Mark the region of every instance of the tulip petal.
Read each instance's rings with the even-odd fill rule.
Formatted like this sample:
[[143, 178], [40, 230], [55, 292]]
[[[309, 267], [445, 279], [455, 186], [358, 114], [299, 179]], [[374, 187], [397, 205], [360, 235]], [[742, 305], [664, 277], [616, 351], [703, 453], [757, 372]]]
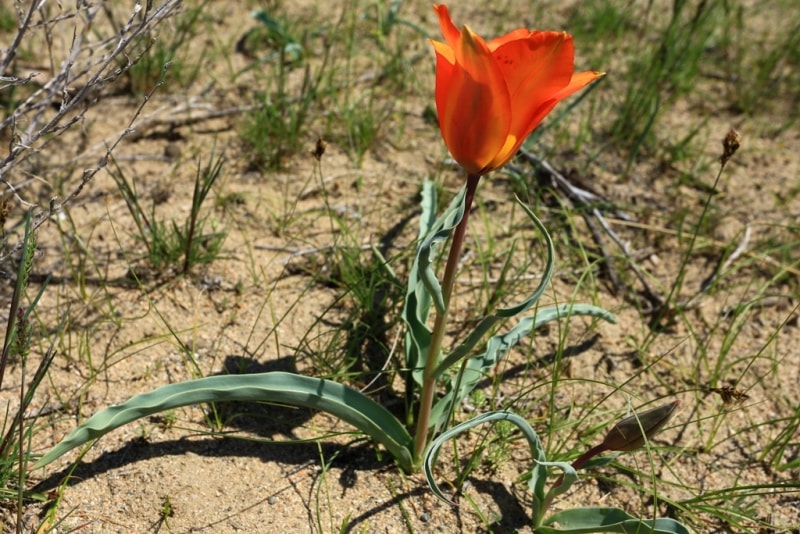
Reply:
[[490, 164], [494, 166], [502, 166], [515, 154], [526, 137], [532, 132], [560, 101], [588, 84], [603, 74], [592, 72], [584, 72], [573, 75], [574, 63], [574, 52], [572, 36], [562, 32], [531, 32], [528, 38], [516, 40], [506, 40], [494, 51], [494, 56], [503, 71], [509, 90], [510, 99], [513, 112], [509, 138], [501, 150]]
[[572, 37], [564, 32], [542, 32], [519, 29], [487, 42], [465, 26], [460, 29], [453, 23], [446, 5], [434, 5], [445, 42], [432, 41], [437, 57], [436, 102], [442, 136], [454, 159], [471, 174], [484, 174], [503, 165], [512, 157], [524, 140], [560, 101], [603, 74], [593, 72], [585, 72], [573, 75], [574, 53]]
[[506, 143], [493, 160], [489, 163], [489, 167], [498, 168], [502, 166], [512, 158], [527, 137], [552, 110], [561, 100], [571, 95], [584, 87], [593, 81], [603, 76], [604, 73], [589, 71], [585, 71], [574, 75], [572, 81], [566, 86], [553, 95], [551, 99], [543, 103], [537, 108], [531, 111], [527, 118], [528, 122], [525, 132], [520, 135], [516, 134], [513, 130], [509, 135]]
[[595, 80], [605, 75], [605, 73], [593, 71], [584, 71], [579, 73], [574, 74], [569, 84], [558, 92], [554, 97], [560, 101], [576, 92]]
[[[438, 12], [443, 33], [448, 41], [455, 37], [456, 41], [451, 55], [446, 44], [433, 42], [437, 57], [437, 75], [436, 100], [440, 126], [444, 140], [452, 155], [469, 173], [481, 173], [506, 142], [511, 122], [511, 107], [505, 80], [486, 43], [466, 26], [455, 36], [451, 28], [452, 24], [446, 9], [439, 5]], [[450, 63], [451, 56], [455, 59], [454, 64]]]
[[569, 84], [572, 77], [574, 65], [574, 50], [571, 36], [562, 32], [531, 32], [529, 37], [506, 42], [494, 51], [493, 55], [503, 73], [508, 89], [516, 120], [512, 129], [513, 133], [521, 134], [520, 124], [526, 125], [528, 119], [524, 117], [537, 109], [546, 101], [551, 99], [556, 93]]
[[451, 19], [447, 6], [443, 5], [433, 5], [434, 9], [439, 17], [440, 29], [448, 45], [453, 49], [455, 49], [460, 38], [461, 32], [454, 24]]
[[555, 99], [551, 99], [543, 103], [537, 108], [530, 113], [528, 125], [521, 134], [510, 134], [507, 141], [490, 164], [493, 168], [498, 168], [508, 162], [516, 153], [526, 138], [539, 124], [550, 111], [558, 104], [559, 100]]
[[[452, 48], [448, 44], [439, 42], [432, 39], [430, 41], [434, 48], [435, 52], [439, 55], [443, 56], [446, 61], [452, 65], [455, 63], [455, 56]], [[438, 69], [437, 71], [437, 77], [438, 75]]]
[[[512, 121], [512, 130], [508, 141], [492, 163], [497, 163], [497, 167], [501, 166], [511, 159], [527, 137], [553, 109], [561, 101], [605, 74], [588, 70], [574, 75], [572, 79], [568, 85], [552, 95], [551, 99], [544, 102], [537, 108], [529, 110], [529, 114], [524, 118], [522, 124]], [[520, 128], [520, 130], [513, 129]]]
[[487, 44], [490, 50], [493, 52], [505, 44], [509, 42], [528, 38], [533, 32], [527, 29], [522, 28], [513, 31], [503, 36], [490, 40]]

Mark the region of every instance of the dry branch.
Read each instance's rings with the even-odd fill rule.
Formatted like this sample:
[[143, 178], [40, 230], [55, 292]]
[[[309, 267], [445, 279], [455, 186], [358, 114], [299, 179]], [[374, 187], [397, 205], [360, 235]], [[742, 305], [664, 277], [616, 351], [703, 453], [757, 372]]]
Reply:
[[[102, 8], [100, 4], [80, 3], [71, 11], [50, 15], [52, 4], [45, 2], [31, 2], [28, 10], [20, 15], [20, 24], [16, 37], [0, 58], [0, 92], [24, 85], [35, 85], [35, 80], [43, 76], [41, 72], [33, 72], [20, 76], [7, 72], [16, 67], [15, 59], [20, 46], [41, 33], [50, 55], [50, 79], [42, 83], [10, 112], [0, 123], [0, 132], [8, 137], [8, 153], [0, 159], [0, 182], [8, 191], [3, 195], [13, 198], [22, 208], [34, 210], [34, 229], [39, 228], [53, 213], [57, 213], [78, 196], [95, 175], [106, 166], [113, 151], [135, 128], [135, 122], [152, 96], [152, 91], [144, 97], [125, 128], [106, 145], [95, 165], [83, 171], [80, 180], [63, 201], [53, 197], [46, 208], [25, 199], [19, 189], [32, 182], [23, 180], [15, 184], [15, 174], [26, 174], [24, 164], [31, 155], [44, 152], [53, 140], [91, 115], [92, 110], [107, 89], [141, 59], [153, 42], [154, 29], [178, 11], [182, 0], [165, 0], [157, 6], [150, 0], [144, 8], [138, 1], [123, 23], [118, 26], [113, 19], [102, 25], [97, 17], [101, 14], [112, 17], [110, 11]], [[60, 35], [71, 35], [69, 50], [63, 58], [56, 58], [52, 45], [53, 28], [70, 23], [73, 27], [59, 28]], [[20, 242], [10, 246], [5, 240], [0, 245], [0, 263], [19, 250]], [[132, 45], [142, 45], [138, 54], [131, 57], [128, 52]], [[112, 35], [97, 37], [99, 27], [108, 28]], [[34, 16], [42, 21], [33, 24]]]

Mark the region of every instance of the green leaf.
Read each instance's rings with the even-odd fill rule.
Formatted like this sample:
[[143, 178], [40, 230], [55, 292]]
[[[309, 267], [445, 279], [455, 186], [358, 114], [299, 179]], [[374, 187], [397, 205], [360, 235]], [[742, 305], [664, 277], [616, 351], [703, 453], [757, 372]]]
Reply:
[[545, 268], [540, 283], [531, 295], [518, 305], [507, 308], [500, 308], [495, 313], [484, 318], [462, 343], [439, 364], [434, 372], [434, 376], [441, 376], [444, 372], [469, 354], [475, 346], [492, 327], [502, 320], [513, 317], [530, 309], [539, 299], [549, 284], [554, 267], [555, 250], [552, 240], [544, 225], [526, 205], [517, 199], [518, 203], [526, 213], [542, 235], [545, 240], [547, 251], [547, 256]]
[[421, 209], [418, 237], [421, 240], [429, 234], [436, 221], [437, 194], [435, 182], [426, 179], [422, 184], [420, 205]]
[[[567, 462], [536, 462], [548, 467], [557, 467], [564, 473], [560, 484], [551, 488], [548, 492], [545, 498], [546, 502], [551, 502], [553, 498], [566, 492], [578, 478], [577, 472], [571, 464]], [[531, 480], [530, 484], [533, 484], [533, 480]]]
[[406, 366], [411, 372], [412, 379], [421, 387], [423, 381], [422, 374], [430, 345], [431, 331], [427, 325], [430, 309], [434, 298], [440, 307], [444, 305], [440, 285], [431, 266], [434, 246], [447, 240], [463, 216], [465, 187], [457, 194], [441, 218], [435, 219], [436, 199], [434, 184], [427, 181], [423, 184], [422, 197], [422, 214], [420, 220], [419, 244], [409, 276], [405, 301], [402, 316], [408, 327], [406, 334]]
[[41, 458], [32, 468], [37, 469], [52, 462], [67, 452], [132, 421], [158, 412], [194, 404], [229, 401], [261, 401], [300, 406], [327, 412], [352, 425], [384, 446], [395, 459], [401, 468], [409, 472], [413, 470], [412, 453], [412, 438], [402, 424], [386, 409], [365, 395], [333, 381], [281, 372], [271, 372], [258, 374], [213, 376], [164, 386], [150, 392], [133, 397], [124, 403], [101, 411], [76, 428], [63, 440]]
[[418, 246], [414, 268], [419, 279], [431, 296], [438, 313], [444, 313], [445, 309], [444, 299], [440, 284], [432, 267], [434, 251], [435, 246], [447, 240], [461, 221], [466, 210], [465, 203], [466, 184], [454, 197], [447, 209], [436, 221], [434, 225], [426, 236]]
[[[587, 315], [602, 318], [612, 323], [616, 322], [615, 316], [599, 308], [587, 305], [571, 305], [546, 308], [538, 311], [534, 317], [524, 318], [507, 333], [489, 338], [484, 352], [470, 358], [456, 379], [450, 381], [450, 390], [434, 406], [430, 420], [432, 425], [438, 427], [446, 421], [446, 415], [472, 391], [480, 380], [484, 378], [504, 355], [511, 348], [535, 329], [548, 322], [573, 315]], [[434, 372], [434, 376], [441, 376], [454, 365], [468, 356], [488, 331], [500, 322], [525, 312], [536, 304], [548, 285], [554, 268], [555, 254], [553, 242], [544, 225], [527, 205], [517, 199], [517, 201], [544, 238], [546, 244], [547, 254], [545, 268], [539, 285], [527, 299], [515, 306], [498, 309], [495, 313], [483, 318], [477, 326], [462, 343], [439, 363]]]
[[540, 326], [556, 319], [578, 315], [590, 316], [600, 318], [612, 323], [616, 322], [614, 315], [598, 307], [587, 305], [561, 305], [538, 310], [535, 316], [522, 318], [518, 324], [504, 334], [493, 336], [487, 341], [486, 349], [483, 353], [476, 355], [468, 360], [462, 374], [451, 390], [446, 393], [433, 407], [431, 418], [432, 424], [444, 422], [444, 418], [451, 408], [469, 395], [476, 386], [491, 370], [508, 351]]
[[425, 455], [423, 467], [428, 484], [434, 494], [449, 504], [454, 505], [443, 493], [436, 483], [433, 471], [436, 463], [441, 446], [448, 440], [478, 425], [490, 422], [507, 421], [517, 426], [523, 433], [528, 441], [532, 457], [535, 461], [531, 477], [530, 485], [533, 491], [535, 500], [540, 503], [544, 501], [545, 493], [544, 489], [547, 475], [547, 469], [544, 463], [546, 459], [542, 445], [536, 433], [527, 421], [518, 415], [507, 411], [495, 411], [486, 413], [448, 429], [432, 441]]
[[[567, 534], [598, 533], [649, 534], [689, 534], [689, 530], [682, 524], [672, 519], [667, 518], [649, 519], [638, 519], [620, 509], [608, 507], [585, 507], [565, 510], [549, 516], [543, 525], [536, 529], [537, 534], [554, 534], [558, 533]], [[558, 523], [559, 527], [550, 527], [554, 523]]]

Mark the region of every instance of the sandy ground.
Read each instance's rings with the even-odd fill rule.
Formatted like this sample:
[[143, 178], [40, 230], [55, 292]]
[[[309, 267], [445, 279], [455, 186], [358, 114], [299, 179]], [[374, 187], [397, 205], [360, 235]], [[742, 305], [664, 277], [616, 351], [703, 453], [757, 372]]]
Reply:
[[[331, 140], [319, 164], [311, 154], [318, 132], [305, 135], [306, 150], [288, 160], [282, 171], [260, 172], [250, 169], [234, 132], [241, 115], [172, 128], [162, 125], [144, 128], [138, 140], [124, 143], [115, 154], [120, 169], [134, 181], [147, 206], [158, 197], [157, 215], [182, 220], [188, 212], [198, 156], [207, 161], [210, 146], [227, 147], [224, 171], [216, 196], [236, 195], [237, 203], [209, 205], [212, 220], [228, 230], [223, 257], [183, 278], [161, 273], [137, 288], [126, 275], [129, 265], [142, 265], [132, 220], [113, 180], [101, 172], [69, 210], [68, 217], [42, 228], [36, 273], [55, 275], [37, 311], [43, 325], [51, 325], [70, 305], [70, 321], [63, 333], [53, 334], [59, 354], [34, 409], [50, 409], [34, 438], [35, 450], [44, 451], [91, 413], [156, 387], [202, 374], [288, 370], [314, 374], [325, 371], [315, 353], [333, 337], [353, 306], [340, 300], [342, 288], [313, 279], [335, 268], [325, 246], [377, 244], [394, 231], [385, 255], [397, 256], [412, 245], [417, 227], [419, 182], [430, 176], [440, 176], [447, 197], [460, 187], [462, 175], [443, 164], [444, 150], [438, 132], [423, 116], [433, 91], [398, 103], [386, 136], [356, 168], [340, 144]], [[146, 418], [103, 437], [81, 457], [75, 451], [33, 476], [32, 484], [55, 500], [26, 509], [25, 528], [100, 533], [171, 532], [529, 532], [530, 498], [518, 477], [531, 467], [525, 445], [513, 440], [504, 461], [475, 470], [456, 509], [434, 498], [420, 475], [406, 476], [346, 426], [326, 415], [280, 407], [221, 406], [216, 414], [207, 407], [183, 408], [168, 416]], [[796, 264], [797, 256], [749, 246], [715, 290], [703, 296], [641, 352], [636, 350], [649, 334], [643, 289], [630, 268], [620, 267], [627, 291], [613, 292], [607, 279], [580, 287], [577, 300], [596, 303], [618, 314], [618, 324], [596, 324], [580, 319], [545, 330], [531, 344], [511, 353], [498, 370], [500, 387], [486, 390], [494, 399], [519, 398], [515, 407], [547, 437], [547, 387], [554, 372], [562, 372], [555, 405], [581, 413], [593, 402], [621, 414], [629, 395], [635, 404], [663, 397], [682, 400], [673, 424], [656, 442], [665, 449], [650, 460], [645, 451], [624, 456], [619, 461], [659, 480], [658, 493], [679, 501], [723, 489], [796, 481], [799, 470], [774, 471], [760, 453], [782, 431], [781, 418], [797, 413], [800, 360], [795, 270], [766, 286], [782, 265]], [[764, 121], [717, 113], [702, 128], [697, 159], [711, 163], [720, 154], [722, 137], [734, 125], [741, 133], [743, 146], [725, 171], [713, 203], [714, 226], [689, 262], [681, 300], [691, 298], [725, 252], [749, 230], [751, 243], [791, 241], [800, 209], [796, 189], [800, 158], [800, 131], [794, 127], [771, 136]], [[630, 222], [608, 215], [655, 290], [665, 292], [678, 269], [689, 237], [678, 234], [675, 213], [699, 213], [707, 192], [679, 179], [683, 170], [644, 159], [626, 173], [622, 155], [607, 150], [586, 167], [586, 154], [553, 154], [549, 161], [577, 184], [586, 185], [616, 205], [630, 207]], [[499, 174], [481, 183], [479, 206], [456, 292], [454, 337], [481, 300], [481, 242], [491, 232], [534, 236], [512, 204], [512, 183]], [[652, 498], [630, 488], [628, 472], [607, 468], [579, 482], [554, 508], [591, 504], [616, 505], [638, 515], [652, 513]], [[741, 500], [768, 523], [800, 525], [800, 498], [795, 491]], [[107, 116], [130, 116], [137, 101], [126, 95], [102, 99], [83, 127], [93, 144], [119, 130]], [[241, 33], [247, 9], [219, 7], [216, 42], [233, 46]], [[548, 303], [570, 299], [579, 275], [569, 258], [560, 257]], [[216, 86], [201, 97], [218, 110], [239, 105], [248, 77], [236, 87]], [[697, 109], [679, 103], [669, 109], [658, 136], [695, 119]], [[165, 92], [147, 107], [148, 117], [167, 117], [188, 96]], [[581, 436], [568, 428], [550, 435], [555, 448], [573, 450]], [[734, 385], [748, 397], [730, 405], [707, 388]], [[551, 227], [565, 226], [555, 203], [543, 203], [536, 209]], [[93, 261], [83, 264], [63, 252], [79, 238]], [[11, 371], [0, 394], [12, 404], [21, 376]], [[415, 65], [417, 79], [432, 84], [432, 57]], [[591, 247], [591, 237], [580, 217], [575, 216], [576, 238]], [[519, 282], [503, 302], [511, 303], [537, 282]], [[724, 350], [722, 383], [709, 383], [709, 376]], [[797, 438], [782, 452], [784, 463], [798, 458]], [[51, 157], [73, 156], [67, 136]], [[187, 92], [198, 96], [207, 82], [202, 76]], [[234, 70], [248, 64], [249, 58], [233, 53]], [[553, 356], [562, 349], [566, 365], [554, 369]], [[712, 163], [702, 179], [710, 185], [717, 167]], [[329, 435], [326, 439], [290, 445], [284, 442]], [[419, 22], [435, 32], [432, 16], [420, 16]], [[733, 316], [736, 306], [753, 301], [746, 312]], [[332, 211], [349, 233], [331, 225]], [[490, 265], [495, 277], [503, 266], [499, 259]], [[462, 446], [467, 453], [477, 438], [471, 435]], [[444, 458], [441, 477], [453, 475]], [[709, 521], [707, 533], [725, 530]], [[45, 521], [55, 505], [55, 524]], [[405, 275], [405, 259], [396, 268]]]

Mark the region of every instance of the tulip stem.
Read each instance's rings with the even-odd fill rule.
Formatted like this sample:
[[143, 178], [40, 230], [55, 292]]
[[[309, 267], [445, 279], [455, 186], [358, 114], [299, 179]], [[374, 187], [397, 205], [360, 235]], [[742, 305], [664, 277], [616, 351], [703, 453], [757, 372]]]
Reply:
[[599, 454], [604, 452], [608, 450], [608, 449], [605, 443], [600, 444], [595, 446], [574, 461], [571, 464], [574, 469], [577, 470], [584, 466], [588, 461]]
[[480, 175], [468, 173], [466, 187], [464, 213], [461, 220], [455, 228], [453, 235], [442, 282], [442, 292], [444, 309], [436, 315], [432, 333], [423, 376], [423, 384], [417, 421], [413, 455], [415, 465], [420, 465], [427, 446], [430, 433], [430, 418], [437, 382], [434, 372], [438, 364], [445, 332], [450, 303], [459, 261], [465, 238], [471, 208], [475, 192], [479, 183]]

